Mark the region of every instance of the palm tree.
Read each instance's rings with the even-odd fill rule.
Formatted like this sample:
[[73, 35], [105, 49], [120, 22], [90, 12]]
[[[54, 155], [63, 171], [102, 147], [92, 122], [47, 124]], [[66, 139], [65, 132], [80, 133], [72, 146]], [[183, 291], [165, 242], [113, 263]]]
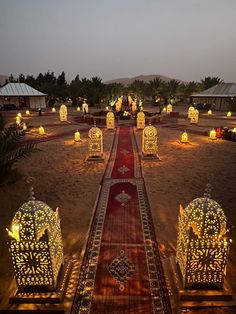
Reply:
[[23, 144], [20, 142], [25, 133], [16, 126], [3, 127], [0, 131], [0, 182], [2, 182], [8, 177], [11, 172], [13, 165], [20, 159], [24, 158], [32, 152], [35, 147], [34, 143]]
[[200, 86], [201, 90], [205, 90], [218, 84], [223, 82], [223, 79], [222, 79], [218, 77], [210, 77], [208, 76], [201, 80]]
[[156, 96], [159, 96], [161, 94], [161, 90], [163, 82], [160, 78], [156, 78], [152, 80], [150, 80], [148, 86], [149, 84], [149, 91], [151, 96], [152, 96], [154, 102]]
[[193, 93], [198, 92], [200, 87], [199, 88], [199, 83], [198, 83], [194, 81], [191, 81], [189, 82], [185, 84], [183, 84], [185, 83], [181, 84], [180, 90], [181, 88], [181, 93], [184, 99], [189, 99], [189, 98]]
[[181, 85], [179, 81], [173, 79], [167, 82], [163, 82], [161, 90], [161, 93], [167, 102], [168, 99], [173, 99], [175, 101], [181, 94], [181, 88], [180, 90]]
[[136, 80], [128, 86], [128, 92], [131, 93], [136, 94], [139, 98], [143, 98], [148, 94], [147, 92], [148, 88], [148, 84], [143, 81], [139, 80]]

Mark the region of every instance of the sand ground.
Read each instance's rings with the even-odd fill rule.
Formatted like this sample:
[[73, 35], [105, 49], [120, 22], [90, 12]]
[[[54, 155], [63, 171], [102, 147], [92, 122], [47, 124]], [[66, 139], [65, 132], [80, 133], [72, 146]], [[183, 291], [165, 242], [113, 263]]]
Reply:
[[[49, 113], [41, 117], [36, 114], [27, 119], [29, 124], [34, 127], [28, 138], [40, 137], [37, 132], [38, 125], [44, 125], [47, 133], [56, 134], [71, 131], [71, 133], [37, 145], [39, 150], [17, 163], [18, 176], [14, 178], [11, 182], [0, 187], [0, 300], [10, 283], [12, 275], [12, 268], [7, 247], [8, 238], [5, 228], [10, 226], [11, 220], [17, 210], [28, 198], [28, 185], [26, 181], [28, 177], [33, 177], [36, 198], [43, 201], [53, 208], [59, 207], [65, 255], [79, 258], [86, 236], [98, 190], [105, 169], [106, 163], [85, 163], [87, 152], [87, 131], [81, 132], [83, 141], [79, 143], [73, 143], [73, 133], [78, 127], [72, 119], [77, 115], [75, 109], [71, 109], [69, 119], [71, 123], [59, 124], [58, 114]], [[141, 163], [153, 216], [157, 239], [163, 256], [169, 256], [175, 253], [177, 234], [177, 224], [179, 205], [187, 206], [190, 201], [203, 195], [206, 184], [209, 180], [212, 186], [212, 197], [221, 205], [227, 216], [229, 226], [236, 226], [236, 195], [235, 191], [236, 183], [236, 143], [232, 142], [219, 140], [215, 143], [210, 143], [204, 135], [190, 134], [190, 145], [181, 145], [179, 141], [181, 130], [161, 126], [157, 126], [159, 135], [159, 154], [162, 160], [158, 162], [146, 161]], [[229, 258], [227, 277], [236, 294], [236, 254], [235, 250], [236, 236], [235, 228], [230, 230], [233, 241]], [[219, 120], [208, 117], [200, 120], [199, 126], [189, 126], [187, 119], [180, 119], [178, 124], [186, 125], [186, 129], [209, 130], [209, 127], [225, 125], [224, 116]], [[104, 149], [108, 156], [112, 144], [113, 132], [104, 131]], [[141, 149], [141, 132], [136, 132], [137, 141]], [[15, 115], [11, 113], [7, 117], [8, 121], [13, 121]], [[236, 125], [236, 119], [231, 119], [227, 124]], [[88, 128], [86, 124], [80, 124], [79, 129]]]

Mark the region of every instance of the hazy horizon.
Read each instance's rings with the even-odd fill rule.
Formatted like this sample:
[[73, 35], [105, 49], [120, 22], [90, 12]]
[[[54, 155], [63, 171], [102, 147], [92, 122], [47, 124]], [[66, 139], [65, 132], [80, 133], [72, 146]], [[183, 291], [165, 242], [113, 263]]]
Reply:
[[106, 81], [125, 77], [130, 78], [135, 76], [157, 74], [185, 81], [199, 81], [206, 76], [218, 76], [226, 82], [236, 82], [236, 21], [234, 16], [236, 11], [236, 0], [227, 0], [223, 2], [219, 0], [124, 0], [102, 0], [98, 1], [90, 0], [83, 1], [77, 0], [43, 0], [39, 1], [25, 0], [0, 0], [0, 74], [7, 75], [31, 74], [35, 75], [49, 71], [54, 72], [56, 76], [65, 70], [67, 80], [73, 79], [78, 73], [80, 77], [88, 77], [97, 76]]

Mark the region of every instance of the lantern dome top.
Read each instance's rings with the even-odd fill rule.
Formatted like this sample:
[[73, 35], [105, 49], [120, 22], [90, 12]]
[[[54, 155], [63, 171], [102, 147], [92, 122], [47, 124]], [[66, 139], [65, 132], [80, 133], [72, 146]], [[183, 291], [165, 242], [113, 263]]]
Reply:
[[92, 139], [96, 139], [101, 137], [102, 136], [102, 132], [101, 129], [96, 126], [92, 127], [89, 131], [88, 136]]
[[137, 116], [139, 117], [137, 118], [144, 118], [145, 117], [145, 113], [143, 111], [139, 111], [141, 112], [138, 112]]
[[149, 125], [147, 126], [143, 129], [143, 133], [145, 137], [151, 138], [157, 136], [157, 128], [155, 126]]
[[203, 197], [194, 199], [185, 209], [185, 213], [187, 221], [188, 228], [192, 227], [193, 231], [199, 238], [203, 237], [204, 238], [209, 238], [220, 237], [226, 233], [226, 225], [227, 221], [224, 212], [219, 204], [214, 200], [208, 197], [209, 195]]
[[44, 234], [46, 229], [51, 233], [57, 222], [58, 210], [55, 213], [48, 205], [41, 201], [35, 200], [33, 196], [31, 196], [30, 200], [22, 205], [16, 213], [14, 217], [12, 222], [12, 226], [17, 226], [19, 229], [19, 239], [23, 241], [32, 240], [36, 241], [40, 239]]
[[107, 114], [107, 118], [114, 118], [114, 113], [111, 111], [110, 110]]

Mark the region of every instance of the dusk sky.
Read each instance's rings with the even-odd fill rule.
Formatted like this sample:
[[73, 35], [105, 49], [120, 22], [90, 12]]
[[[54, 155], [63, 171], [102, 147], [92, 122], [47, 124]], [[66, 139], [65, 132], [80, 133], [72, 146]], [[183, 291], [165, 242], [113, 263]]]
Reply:
[[84, 77], [100, 76], [104, 81], [121, 77], [130, 77], [142, 74], [159, 74], [186, 81], [193, 80], [199, 80], [207, 76], [219, 76], [226, 82], [236, 82], [236, 0], [82, 0], [0, 0], [0, 74], [12, 74], [17, 77], [20, 73], [36, 75], [40, 72], [53, 71], [57, 75], [64, 70], [69, 81], [77, 74]]

